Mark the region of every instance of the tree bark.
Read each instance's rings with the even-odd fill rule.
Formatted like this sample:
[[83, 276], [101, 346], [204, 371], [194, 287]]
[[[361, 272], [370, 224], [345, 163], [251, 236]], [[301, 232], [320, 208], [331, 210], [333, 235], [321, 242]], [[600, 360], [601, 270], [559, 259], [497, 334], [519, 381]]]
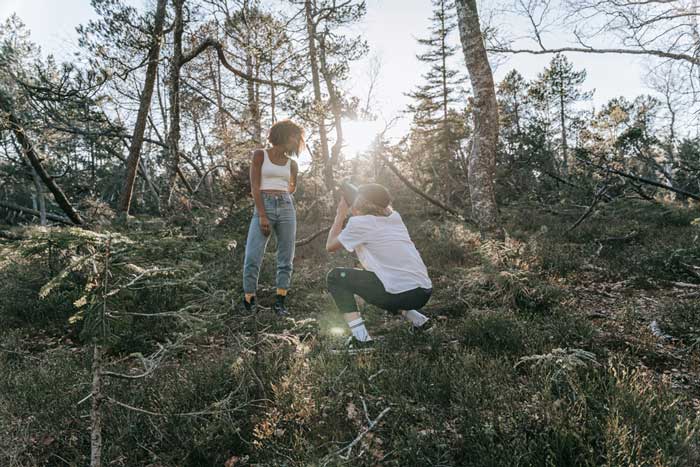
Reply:
[[[259, 102], [257, 98], [256, 85], [255, 81], [249, 80], [247, 83], [247, 91], [248, 107], [250, 119], [250, 127], [254, 142], [259, 146], [262, 142], [262, 128]], [[249, 49], [246, 53], [246, 72], [250, 75], [258, 78], [258, 67], [254, 65], [254, 60]]]
[[102, 390], [102, 348], [101, 344], [96, 342], [94, 345], [92, 368], [92, 374], [93, 378], [92, 383], [91, 428], [90, 438], [91, 440], [91, 456], [90, 467], [102, 467], [102, 403], [103, 399]]
[[78, 225], [84, 224], [82, 217], [74, 208], [60, 187], [56, 184], [51, 176], [46, 171], [41, 163], [40, 157], [36, 152], [25, 132], [22, 124], [18, 118], [13, 112], [11, 101], [9, 97], [3, 93], [0, 93], [0, 110], [6, 113], [6, 117], [9, 122], [9, 126], [20, 145], [25, 156], [29, 161], [32, 167], [36, 172], [53, 195], [57, 203], [72, 222]]
[[156, 9], [152, 40], [148, 54], [148, 63], [135, 126], [129, 148], [129, 153], [126, 164], [126, 175], [119, 202], [118, 212], [128, 214], [132, 198], [135, 181], [139, 165], [144, 133], [150, 108], [157, 70], [164, 24], [167, 0], [158, 0]]
[[561, 126], [562, 148], [562, 172], [565, 177], [569, 176], [568, 175], [568, 146], [566, 130], [566, 123], [565, 108], [564, 99], [563, 82], [563, 78], [562, 80], [560, 94], [560, 120]]
[[325, 112], [321, 92], [316, 39], [317, 32], [317, 28], [315, 16], [315, 6], [313, 0], [305, 0], [305, 9], [310, 63], [311, 67], [313, 88], [314, 92], [314, 109], [316, 113], [317, 122], [319, 129], [319, 135], [321, 150], [321, 162], [324, 172], [324, 179], [327, 190], [332, 190], [333, 186], [332, 167], [330, 167], [330, 161], [327, 132], [325, 124]]
[[[261, 123], [260, 107], [258, 97], [256, 90], [256, 82], [252, 80], [246, 80], [249, 118], [249, 129], [253, 137], [253, 140], [256, 145], [260, 145], [262, 132]], [[245, 62], [246, 72], [249, 76], [253, 76], [259, 79], [259, 57], [255, 57], [250, 46], [253, 43], [252, 38], [252, 24], [246, 24], [245, 31]], [[249, 1], [245, 0], [243, 4], [243, 11], [246, 18], [250, 16]]]
[[450, 153], [448, 133], [449, 133], [448, 110], [448, 95], [447, 72], [447, 67], [446, 46], [444, 30], [445, 30], [445, 4], [443, 1], [440, 5], [441, 13], [441, 28], [440, 39], [441, 65], [442, 97], [441, 95], [442, 102], [443, 120], [442, 137], [443, 141], [444, 157], [449, 157]]
[[326, 58], [325, 36], [320, 39], [320, 68], [329, 94], [329, 98], [336, 134], [336, 140], [331, 149], [331, 154], [325, 168], [325, 178], [327, 187], [331, 187], [335, 185], [334, 172], [334, 166], [339, 163], [343, 143], [342, 110], [339, 94], [327, 65]]
[[467, 68], [474, 92], [474, 137], [469, 165], [469, 186], [472, 209], [479, 226], [482, 238], [503, 238], [503, 232], [499, 222], [494, 188], [495, 166], [498, 136], [498, 113], [496, 96], [492, 72], [488, 60], [480, 27], [476, 0], [456, 0], [458, 23], [463, 51]]
[[183, 21], [183, 6], [184, 0], [173, 0], [175, 11], [173, 38], [173, 55], [171, 60], [169, 78], [169, 115], [170, 119], [169, 132], [167, 139], [169, 151], [169, 159], [167, 163], [166, 177], [167, 183], [166, 189], [163, 191], [164, 201], [163, 205], [167, 208], [171, 207], [172, 203], [172, 197], [175, 187], [178, 175], [178, 170], [180, 154], [179, 150], [180, 134], [180, 72], [183, 61], [182, 44], [182, 39], [184, 30]]

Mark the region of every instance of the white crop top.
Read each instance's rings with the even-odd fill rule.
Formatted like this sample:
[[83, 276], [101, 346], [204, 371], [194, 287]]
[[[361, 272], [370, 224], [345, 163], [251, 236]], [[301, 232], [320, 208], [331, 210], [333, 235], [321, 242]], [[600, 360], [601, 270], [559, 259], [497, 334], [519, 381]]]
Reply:
[[286, 164], [282, 166], [272, 163], [269, 157], [267, 150], [263, 150], [264, 155], [263, 163], [261, 169], [261, 179], [260, 190], [271, 190], [288, 191], [291, 174], [291, 161], [289, 158]]

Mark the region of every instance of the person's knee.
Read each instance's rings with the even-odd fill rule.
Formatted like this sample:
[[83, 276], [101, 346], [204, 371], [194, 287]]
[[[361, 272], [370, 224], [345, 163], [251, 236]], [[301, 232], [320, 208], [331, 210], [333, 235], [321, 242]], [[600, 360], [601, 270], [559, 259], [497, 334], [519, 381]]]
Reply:
[[341, 280], [341, 268], [334, 268], [327, 273], [326, 278], [326, 283], [328, 288], [330, 289], [334, 288], [338, 286]]

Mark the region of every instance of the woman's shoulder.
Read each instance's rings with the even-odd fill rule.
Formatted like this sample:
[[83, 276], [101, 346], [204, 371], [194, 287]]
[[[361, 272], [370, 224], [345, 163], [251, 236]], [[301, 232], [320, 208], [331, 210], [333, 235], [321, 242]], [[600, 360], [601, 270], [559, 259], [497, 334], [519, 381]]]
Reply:
[[260, 165], [264, 164], [266, 157], [266, 150], [264, 149], [254, 149], [252, 152], [251, 156], [251, 160], [254, 164], [259, 165]]

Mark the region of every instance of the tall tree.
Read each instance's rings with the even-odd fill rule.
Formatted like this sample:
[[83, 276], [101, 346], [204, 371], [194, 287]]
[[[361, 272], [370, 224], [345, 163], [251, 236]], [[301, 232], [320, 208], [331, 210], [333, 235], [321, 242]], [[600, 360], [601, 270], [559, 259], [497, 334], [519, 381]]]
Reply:
[[333, 174], [331, 165], [325, 114], [325, 107], [321, 90], [321, 81], [317, 45], [318, 28], [321, 17], [316, 0], [305, 0], [304, 7], [306, 22], [308, 49], [312, 83], [313, 87], [313, 109], [319, 133], [319, 140], [321, 156], [320, 163], [324, 171], [324, 180], [327, 190], [332, 190], [334, 182]]
[[126, 173], [118, 207], [118, 211], [125, 214], [129, 213], [137, 171], [139, 164], [148, 115], [151, 105], [152, 96], [155, 83], [162, 38], [166, 9], [167, 0], [158, 0], [155, 13], [150, 45], [147, 58], [148, 62], [145, 79], [141, 95], [137, 117], [129, 148], [129, 152], [126, 163]]
[[[339, 157], [342, 148], [343, 138], [341, 115], [346, 112], [348, 99], [343, 98], [340, 87], [341, 81], [347, 77], [348, 63], [364, 55], [367, 49], [365, 41], [358, 38], [349, 38], [343, 34], [342, 29], [360, 20], [366, 13], [365, 1], [351, 0], [340, 3], [334, 0], [303, 0], [303, 10], [313, 95], [311, 108], [305, 117], [318, 129], [318, 153], [315, 163], [317, 167], [322, 169], [324, 184], [327, 190], [331, 190], [335, 184], [334, 165]], [[329, 131], [335, 128], [336, 132], [335, 145], [331, 153]], [[333, 116], [332, 123], [329, 123], [327, 115], [329, 110]]]
[[169, 157], [166, 163], [166, 187], [163, 191], [164, 206], [170, 207], [179, 169], [180, 151], [180, 90], [181, 68], [183, 64], [183, 37], [184, 31], [183, 8], [184, 0], [172, 0], [175, 11], [173, 30], [173, 54], [170, 61], [169, 80], [169, 133], [167, 139]]
[[[411, 159], [410, 164], [415, 172], [414, 178], [425, 187], [426, 191], [437, 197], [439, 193], [458, 194], [464, 183], [460, 173], [466, 178], [467, 171], [461, 165], [461, 144], [465, 138], [466, 128], [464, 111], [466, 104], [462, 90], [464, 78], [459, 76], [459, 65], [456, 61], [459, 41], [453, 33], [457, 27], [454, 3], [450, 0], [432, 0], [433, 10], [428, 38], [417, 39], [425, 51], [417, 55], [418, 60], [424, 63], [428, 68], [420, 85], [413, 91], [406, 94], [414, 100], [408, 107], [407, 112], [412, 115], [410, 142]], [[426, 153], [432, 154], [430, 158], [420, 157]]]
[[499, 128], [497, 103], [493, 76], [486, 52], [477, 8], [476, 0], [457, 0], [456, 3], [461, 41], [466, 64], [474, 94], [474, 133], [469, 164], [469, 185], [472, 209], [479, 226], [482, 237], [489, 238], [502, 238], [503, 231], [499, 221], [494, 188], [495, 168]]
[[414, 124], [425, 137], [431, 140], [442, 159], [447, 159], [455, 150], [452, 134], [453, 120], [456, 115], [449, 110], [456, 104], [460, 103], [461, 94], [459, 73], [451, 62], [457, 51], [457, 46], [452, 44], [452, 34], [457, 27], [454, 11], [454, 3], [448, 0], [432, 0], [433, 8], [433, 15], [431, 19], [430, 36], [426, 39], [418, 39], [419, 44], [427, 48], [426, 52], [417, 55], [418, 60], [429, 66], [427, 73], [423, 75], [424, 83], [408, 95], [415, 100], [415, 104], [409, 105], [409, 110], [414, 116]]
[[569, 167], [569, 135], [571, 124], [575, 121], [573, 117], [576, 113], [575, 104], [589, 99], [592, 95], [592, 91], [582, 91], [581, 87], [587, 76], [586, 70], [575, 71], [573, 65], [564, 54], [559, 53], [555, 55], [542, 73], [538, 77], [533, 86], [540, 91], [535, 94], [543, 101], [545, 109], [556, 109], [556, 116], [553, 120], [557, 122], [560, 136], [560, 143], [561, 171], [564, 176], [568, 175]]

